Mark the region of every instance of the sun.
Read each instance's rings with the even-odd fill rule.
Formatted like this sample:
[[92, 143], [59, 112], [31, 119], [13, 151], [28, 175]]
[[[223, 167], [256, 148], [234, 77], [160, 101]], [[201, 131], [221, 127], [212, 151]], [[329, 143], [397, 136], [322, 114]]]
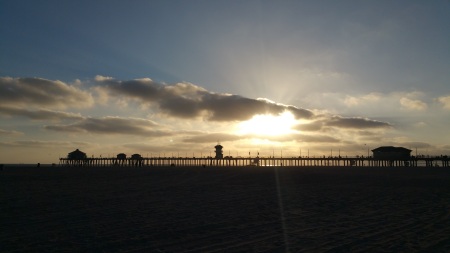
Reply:
[[237, 127], [237, 133], [241, 135], [251, 134], [261, 136], [270, 136], [283, 135], [288, 134], [294, 132], [292, 128], [297, 122], [293, 114], [287, 111], [283, 113], [275, 116], [266, 114], [262, 115], [255, 115], [249, 120], [239, 123]]

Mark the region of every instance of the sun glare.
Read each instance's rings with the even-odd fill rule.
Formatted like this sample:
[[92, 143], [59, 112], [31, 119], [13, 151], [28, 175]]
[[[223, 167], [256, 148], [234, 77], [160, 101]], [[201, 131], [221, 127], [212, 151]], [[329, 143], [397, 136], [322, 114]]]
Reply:
[[291, 128], [297, 123], [293, 114], [289, 112], [285, 112], [277, 116], [271, 115], [255, 115], [249, 120], [240, 123], [237, 128], [238, 129], [237, 133], [242, 135], [247, 134], [252, 134], [260, 136], [271, 136], [288, 134], [294, 132]]

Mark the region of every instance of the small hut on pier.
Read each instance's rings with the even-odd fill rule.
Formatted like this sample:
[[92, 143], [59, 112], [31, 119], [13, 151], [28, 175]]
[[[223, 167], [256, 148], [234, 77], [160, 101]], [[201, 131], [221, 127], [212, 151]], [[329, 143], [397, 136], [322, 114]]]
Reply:
[[122, 153], [118, 154], [117, 155], [117, 159], [120, 160], [125, 160], [126, 158], [126, 154]]
[[87, 160], [87, 156], [86, 153], [83, 152], [78, 149], [76, 149], [76, 150], [69, 153], [68, 152], [67, 159], [67, 165], [77, 166], [81, 166], [86, 164]]
[[383, 146], [372, 150], [373, 154], [373, 158], [376, 159], [396, 160], [409, 159], [411, 158], [410, 154], [412, 150], [407, 149], [403, 147]]
[[87, 157], [86, 153], [83, 152], [78, 149], [76, 149], [76, 150], [69, 153], [68, 154], [67, 158], [71, 160], [79, 160], [86, 159]]
[[133, 165], [137, 167], [139, 166], [139, 167], [143, 165], [143, 157], [139, 154], [133, 154], [131, 157], [131, 161]]
[[131, 159], [136, 160], [142, 159], [142, 156], [139, 154], [133, 154], [131, 157]]
[[126, 165], [126, 154], [122, 153], [116, 155], [117, 159], [114, 164], [116, 165], [123, 166], [125, 163]]

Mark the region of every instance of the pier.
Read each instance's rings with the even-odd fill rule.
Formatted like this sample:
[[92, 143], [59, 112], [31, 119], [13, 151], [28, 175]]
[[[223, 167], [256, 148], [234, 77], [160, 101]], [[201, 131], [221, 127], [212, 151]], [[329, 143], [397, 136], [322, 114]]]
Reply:
[[161, 167], [180, 166], [193, 167], [197, 166], [201, 167], [212, 166], [226, 167], [235, 166], [280, 166], [303, 167], [312, 167], [316, 166], [327, 167], [348, 167], [352, 166], [363, 167], [450, 167], [450, 158], [447, 156], [439, 156], [435, 157], [413, 157], [406, 159], [376, 159], [372, 157], [322, 157], [318, 158], [304, 157], [292, 157], [288, 158], [280, 157], [226, 157], [222, 158], [206, 157], [199, 158], [193, 157], [152, 157], [108, 158], [60, 158], [59, 166], [73, 166], [78, 167], [82, 166], [91, 167], [106, 167], [110, 166], [129, 167], [149, 167], [156, 166]]

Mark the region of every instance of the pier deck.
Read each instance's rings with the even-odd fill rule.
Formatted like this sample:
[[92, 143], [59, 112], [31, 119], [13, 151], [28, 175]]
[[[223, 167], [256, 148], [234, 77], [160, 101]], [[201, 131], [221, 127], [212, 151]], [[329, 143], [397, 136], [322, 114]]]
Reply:
[[131, 167], [154, 166], [247, 166], [323, 166], [327, 167], [354, 166], [385, 167], [450, 167], [450, 158], [446, 156], [440, 157], [422, 157], [420, 158], [412, 157], [408, 159], [375, 159], [371, 157], [323, 157], [319, 158], [305, 157], [245, 157], [234, 157], [219, 159], [208, 157], [197, 158], [193, 157], [150, 157], [137, 159], [129, 158], [124, 159], [112, 158], [96, 158], [76, 159], [60, 158], [59, 166], [84, 166], [97, 167], [116, 166]]

